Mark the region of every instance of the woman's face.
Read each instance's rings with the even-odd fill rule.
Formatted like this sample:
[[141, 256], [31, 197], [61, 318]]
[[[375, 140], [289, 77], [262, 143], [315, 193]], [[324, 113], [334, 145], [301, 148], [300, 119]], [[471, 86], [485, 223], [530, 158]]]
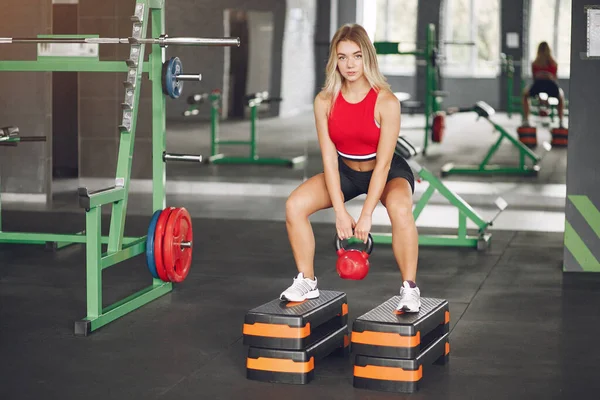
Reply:
[[355, 81], [361, 78], [363, 74], [363, 61], [361, 49], [355, 42], [349, 41], [340, 41], [337, 46], [337, 63], [338, 69], [344, 78], [349, 81]]

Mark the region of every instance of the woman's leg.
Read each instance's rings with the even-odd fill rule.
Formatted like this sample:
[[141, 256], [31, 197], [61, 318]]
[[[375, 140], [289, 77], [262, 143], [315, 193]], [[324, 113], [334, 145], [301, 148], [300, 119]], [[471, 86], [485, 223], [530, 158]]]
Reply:
[[315, 298], [319, 296], [314, 271], [315, 239], [309, 217], [315, 212], [332, 206], [323, 173], [312, 177], [303, 183], [291, 193], [286, 203], [286, 226], [293, 254], [299, 274], [294, 280], [293, 284], [280, 294], [280, 300], [297, 301], [302, 301], [309, 298]]
[[416, 284], [416, 278], [418, 259], [418, 234], [412, 210], [413, 204], [411, 184], [404, 178], [394, 178], [387, 183], [381, 197], [382, 204], [386, 207], [392, 226], [392, 248], [401, 273], [403, 282], [401, 292], [401, 298], [397, 309], [409, 312], [418, 312], [420, 308], [420, 292]]
[[416, 276], [418, 257], [418, 234], [412, 210], [413, 203], [411, 186], [407, 180], [403, 178], [395, 178], [388, 182], [382, 194], [381, 199], [382, 204], [386, 207], [392, 226], [392, 249], [402, 275], [401, 279], [416, 282]]
[[304, 277], [314, 279], [314, 268], [315, 238], [309, 218], [315, 212], [332, 206], [330, 198], [325, 181], [324, 174], [322, 173], [309, 179], [303, 183], [291, 193], [286, 203], [286, 224], [289, 240], [291, 245], [294, 258], [299, 272], [303, 273]]

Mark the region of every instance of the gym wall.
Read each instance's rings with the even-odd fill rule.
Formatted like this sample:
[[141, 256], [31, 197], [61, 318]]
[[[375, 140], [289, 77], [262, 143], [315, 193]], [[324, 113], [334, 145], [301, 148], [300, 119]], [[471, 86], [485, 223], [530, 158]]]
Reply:
[[[47, 136], [48, 142], [23, 143], [15, 147], [0, 146], [0, 191], [10, 193], [28, 193], [39, 196], [41, 201], [45, 201], [51, 182], [51, 166], [52, 146], [51, 91], [52, 73], [14, 72], [1, 72], [0, 77], [0, 126], [15, 125], [19, 127], [21, 136]], [[0, 36], [13, 37], [33, 36], [51, 33], [52, 25], [51, 0], [2, 0], [2, 23], [0, 23]], [[1, 45], [2, 60], [36, 60], [36, 45]]]
[[598, 150], [600, 146], [600, 136], [598, 130], [598, 109], [600, 109], [600, 81], [597, 74], [600, 69], [600, 58], [593, 59], [587, 58], [587, 14], [584, 8], [592, 5], [600, 8], [600, 0], [572, 0], [571, 74], [570, 87], [573, 94], [569, 100], [569, 133], [567, 177], [567, 186], [564, 263], [564, 271], [577, 272], [600, 272], [600, 221], [599, 217], [600, 199], [600, 176], [597, 170], [598, 162]]

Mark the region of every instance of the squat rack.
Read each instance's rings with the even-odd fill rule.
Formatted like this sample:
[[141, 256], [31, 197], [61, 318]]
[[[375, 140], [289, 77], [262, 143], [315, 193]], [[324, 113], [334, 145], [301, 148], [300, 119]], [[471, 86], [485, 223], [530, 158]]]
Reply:
[[[139, 103], [143, 73], [147, 73], [152, 86], [152, 169], [153, 181], [152, 204], [153, 211], [164, 209], [166, 205], [165, 185], [166, 181], [165, 160], [190, 161], [201, 161], [202, 156], [170, 155], [166, 153], [166, 100], [163, 91], [163, 64], [165, 60], [165, 45], [240, 46], [239, 38], [170, 38], [165, 35], [165, 0], [137, 0], [132, 18], [132, 35], [128, 38], [100, 38], [95, 35], [40, 35], [36, 38], [0, 38], [0, 44], [25, 43], [75, 43], [104, 44], [128, 44], [130, 48], [129, 58], [125, 61], [100, 61], [97, 55], [92, 57], [39, 57], [34, 61], [0, 61], [0, 71], [71, 72], [99, 72], [126, 73], [124, 101], [122, 105], [122, 120], [119, 126], [120, 138], [115, 183], [112, 187], [94, 190], [83, 187], [78, 189], [79, 204], [86, 212], [86, 231], [73, 234], [53, 234], [29, 232], [8, 232], [0, 230], [0, 243], [44, 244], [51, 242], [60, 247], [76, 243], [86, 244], [86, 295], [87, 316], [75, 323], [75, 335], [86, 335], [163, 295], [172, 290], [172, 283], [153, 278], [149, 286], [113, 304], [103, 307], [102, 296], [102, 270], [144, 253], [146, 249], [146, 237], [125, 237], [124, 233]], [[105, 205], [112, 205], [109, 236], [101, 236], [101, 207]], [[146, 44], [153, 46], [148, 61], [144, 61]], [[198, 76], [184, 75], [181, 80], [199, 80]], [[146, 38], [150, 20], [152, 24], [152, 38]], [[18, 137], [5, 140], [19, 142]], [[102, 252], [102, 245], [107, 245], [106, 251]]]

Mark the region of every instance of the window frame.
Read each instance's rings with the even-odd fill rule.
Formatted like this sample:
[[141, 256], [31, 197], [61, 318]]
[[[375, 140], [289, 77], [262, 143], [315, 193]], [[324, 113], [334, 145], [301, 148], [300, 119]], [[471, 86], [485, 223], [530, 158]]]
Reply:
[[[442, 63], [442, 74], [447, 77], [458, 78], [496, 78], [501, 75], [500, 60], [491, 60], [492, 67], [491, 71], [483, 70], [478, 67], [478, 49], [476, 44], [470, 47], [470, 54], [469, 61], [464, 64], [454, 64], [450, 65], [445, 62]], [[451, 22], [452, 18], [452, 0], [444, 0], [440, 12], [440, 34], [437, 36], [441, 37], [439, 46], [440, 54], [447, 54], [447, 49], [452, 45], [444, 45], [443, 42], [452, 38], [453, 26]], [[477, 20], [478, 0], [468, 0], [470, 13], [469, 18], [469, 25], [470, 29], [468, 41], [476, 42], [477, 36], [478, 18]], [[499, 54], [501, 52], [502, 40], [501, 5], [502, 0], [498, 0], [499, 4], [497, 16], [498, 22], [498, 39], [497, 48]]]
[[[357, 0], [357, 20], [365, 29], [370, 37], [371, 41], [375, 41], [375, 35], [377, 20], [376, 9], [373, 5], [373, 0]], [[378, 55], [380, 71], [385, 75], [392, 76], [414, 77], [417, 73], [417, 69], [416, 60], [409, 65], [399, 66], [390, 66], [381, 61], [381, 57], [410, 57], [414, 59], [414, 56], [393, 56], [395, 55], [384, 56]], [[415, 26], [414, 41], [416, 42], [418, 37], [417, 30], [418, 26]], [[419, 1], [417, 0], [417, 15], [415, 15], [415, 21], [418, 17], [418, 11]], [[387, 24], [384, 30], [388, 31]], [[389, 3], [388, 8], [392, 6]]]

